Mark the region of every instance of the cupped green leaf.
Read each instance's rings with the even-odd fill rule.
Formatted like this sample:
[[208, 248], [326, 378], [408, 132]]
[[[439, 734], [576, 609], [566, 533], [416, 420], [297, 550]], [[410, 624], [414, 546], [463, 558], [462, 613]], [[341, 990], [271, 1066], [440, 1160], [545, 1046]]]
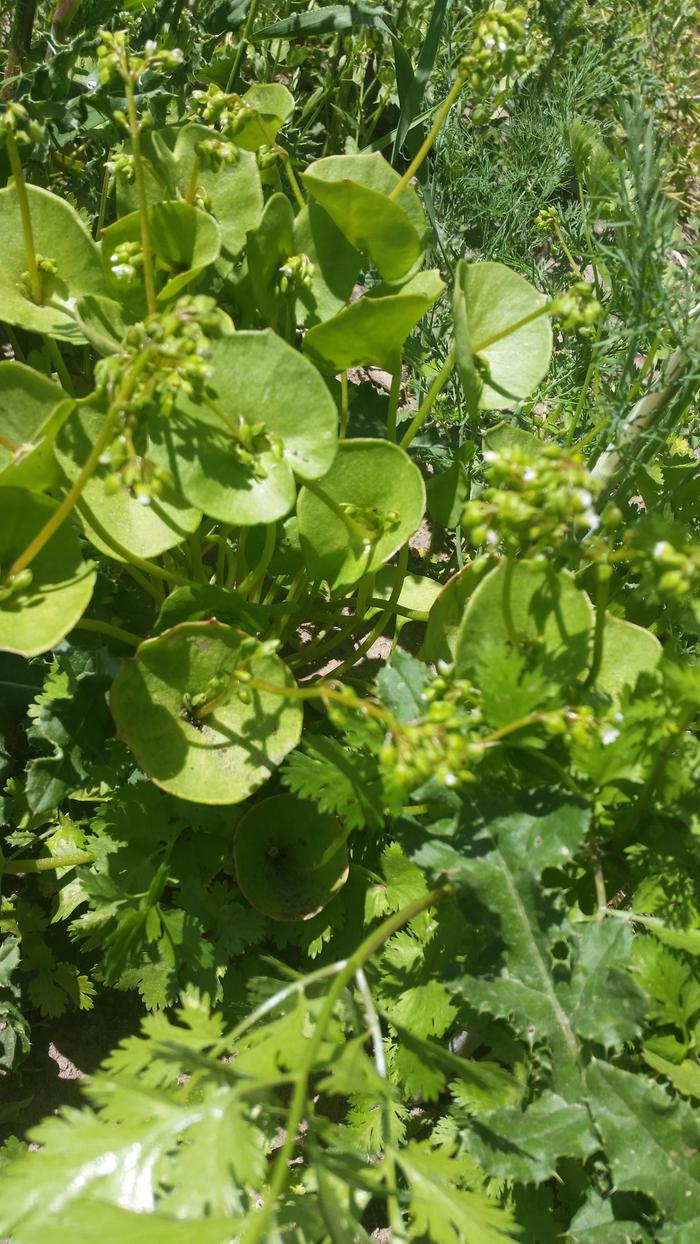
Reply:
[[[502, 264], [492, 262], [459, 265], [454, 291], [455, 337], [458, 368], [468, 403], [475, 409], [479, 384], [476, 367], [479, 362], [487, 368], [483, 386], [478, 394], [478, 406], [489, 409], [507, 409], [531, 393], [548, 371], [552, 348], [552, 333], [549, 316], [539, 313], [548, 300], [521, 276]], [[538, 317], [511, 332], [511, 327], [532, 314]]]
[[[219, 226], [222, 249], [232, 257], [237, 256], [245, 244], [247, 231], [256, 227], [260, 220], [263, 208], [263, 194], [258, 166], [254, 153], [239, 149], [235, 162], [216, 170], [199, 167], [196, 178], [197, 189], [207, 197], [209, 210]], [[174, 149], [177, 183], [181, 193], [187, 194], [192, 183], [198, 143], [212, 137], [213, 131], [204, 126], [192, 124], [178, 130]]]
[[420, 201], [412, 188], [404, 189], [395, 201], [388, 197], [400, 180], [399, 176], [379, 153], [368, 155], [330, 156], [312, 163], [301, 178], [314, 199], [325, 209], [348, 240], [355, 248], [370, 257], [385, 280], [397, 281], [406, 276], [423, 254], [427, 246], [426, 225]]
[[[526, 561], [517, 561], [512, 568], [509, 598], [513, 628], [519, 643], [525, 648], [537, 644], [553, 679], [565, 684], [580, 675], [588, 665], [594, 613], [591, 603], [585, 593], [578, 589], [570, 573]], [[504, 595], [508, 590], [507, 562], [505, 558], [475, 589], [466, 607], [455, 644], [455, 667], [459, 674], [466, 675], [475, 670], [481, 662], [485, 643], [506, 645], [512, 640], [504, 610]]]
[[248, 601], [236, 591], [214, 585], [203, 584], [179, 587], [167, 596], [161, 607], [153, 629], [155, 635], [182, 622], [215, 620], [229, 624], [252, 635], [260, 632], [270, 621], [270, 612], [266, 607]]
[[246, 254], [248, 265], [248, 274], [257, 312], [261, 313], [267, 322], [272, 322], [280, 306], [281, 298], [277, 285], [281, 265], [292, 255], [294, 247], [293, 235], [294, 215], [290, 200], [280, 192], [270, 197], [262, 214], [259, 225], [248, 233]]
[[[148, 504], [144, 504], [133, 491], [124, 485], [112, 489], [113, 472], [109, 464], [99, 464], [83, 490], [80, 505], [80, 514], [91, 542], [101, 551], [114, 558], [121, 559], [111, 546], [102, 539], [91, 521], [93, 519], [131, 553], [142, 558], [154, 557], [180, 543], [198, 527], [202, 513], [188, 504], [168, 476], [166, 456], [163, 445], [147, 441], [138, 447], [142, 460], [148, 462], [154, 472], [166, 472]], [[71, 484], [77, 479], [104, 422], [105, 414], [92, 406], [79, 407], [62, 428], [55, 445], [56, 459], [63, 474]]]
[[[28, 657], [35, 656], [51, 649], [70, 631], [86, 609], [94, 588], [96, 573], [93, 564], [82, 560], [78, 538], [69, 523], [64, 522], [32, 561], [30, 568], [31, 578], [24, 589], [19, 589], [0, 600], [0, 649]], [[53, 501], [22, 488], [0, 488], [0, 569], [3, 575], [39, 532], [57, 508]]]
[[[427, 576], [408, 574], [402, 580], [397, 602], [400, 607], [422, 615], [427, 615], [437, 597], [442, 592], [442, 585]], [[395, 566], [384, 566], [376, 575], [372, 590], [373, 597], [388, 600], [392, 594], [396, 582], [397, 572]]]
[[655, 669], [661, 658], [663, 650], [659, 640], [649, 631], [635, 624], [608, 614], [605, 621], [603, 641], [603, 657], [596, 685], [614, 700], [618, 700], [624, 687], [634, 687], [640, 674]]
[[345, 882], [348, 875], [348, 857], [344, 842], [346, 835], [335, 818], [319, 811], [315, 804], [289, 795], [281, 795], [260, 802], [244, 817], [237, 829], [234, 852], [237, 881], [243, 893], [253, 907], [274, 920], [287, 921], [307, 920], [318, 914]]
[[77, 298], [86, 294], [104, 295], [108, 293], [98, 250], [81, 219], [71, 205], [44, 189], [28, 185], [27, 190], [35, 249], [40, 259], [55, 262], [56, 274], [42, 272], [43, 300], [41, 304], [34, 303], [31, 295], [18, 198], [14, 186], [0, 190], [0, 234], [3, 244], [2, 263], [0, 267], [0, 314], [5, 322], [33, 332], [44, 333], [63, 340], [82, 342], [84, 338], [72, 315]]
[[408, 335], [440, 295], [445, 285], [436, 269], [419, 273], [401, 287], [395, 288], [382, 284], [374, 287], [361, 298], [347, 306], [330, 319], [311, 328], [304, 338], [304, 350], [322, 366], [337, 371], [360, 365], [376, 365], [392, 372], [399, 368], [402, 349]]
[[431, 606], [422, 653], [424, 659], [431, 661], [443, 660], [449, 663], [453, 661], [458, 632], [463, 618], [466, 603], [478, 585], [492, 567], [492, 561], [486, 557], [476, 562], [468, 563], [445, 583], [439, 595]]
[[[156, 203], [149, 208], [150, 236], [158, 287], [157, 296], [159, 301], [166, 301], [175, 296], [205, 268], [217, 260], [221, 247], [221, 237], [218, 225], [212, 216], [188, 203], [179, 200]], [[101, 243], [106, 279], [113, 297], [122, 297], [133, 314], [142, 313], [145, 307], [143, 291], [140, 286], [126, 288], [114, 274], [112, 257], [117, 246], [126, 242], [140, 242], [141, 230], [139, 213], [135, 212], [120, 219], [103, 231]]]
[[361, 254], [348, 240], [327, 212], [317, 203], [311, 202], [297, 214], [294, 224], [294, 252], [307, 255], [314, 268], [309, 288], [302, 287], [297, 293], [297, 318], [301, 324], [312, 326], [333, 316], [347, 303], [362, 265]]
[[[246, 636], [229, 626], [213, 621], [183, 623], [140, 645], [135, 657], [124, 664], [112, 688], [110, 702], [120, 737], [128, 744], [141, 768], [155, 784], [184, 799], [207, 804], [238, 804], [266, 781], [283, 758], [299, 742], [303, 713], [299, 701], [286, 699], [282, 693], [296, 684], [286, 666], [276, 655], [250, 657], [241, 650]], [[253, 678], [280, 688], [280, 693], [247, 687], [236, 678], [236, 670], [241, 664]]]
[[56, 433], [74, 405], [57, 384], [24, 364], [12, 360], [0, 364], [0, 486], [26, 487], [34, 491], [42, 491], [51, 487], [58, 478], [52, 447]]
[[382, 440], [356, 439], [342, 442], [332, 468], [318, 487], [301, 489], [297, 509], [300, 543], [309, 571], [313, 577], [327, 580], [334, 591], [347, 588], [390, 558], [418, 528], [424, 512], [425, 489], [419, 470], [398, 446]]
[[[153, 421], [160, 442], [166, 451], [171, 475], [191, 503], [218, 520], [248, 526], [274, 522], [291, 511], [296, 495], [294, 473], [303, 479], [314, 479], [326, 473], [334, 460], [337, 443], [337, 410], [328, 389], [312, 364], [270, 330], [259, 332], [240, 332], [213, 343], [211, 356], [213, 404], [185, 402], [167, 419]], [[256, 468], [237, 459], [233, 426], [240, 421], [256, 429]]]
[[252, 86], [242, 96], [243, 102], [256, 111], [262, 122], [262, 126], [255, 116], [245, 120], [235, 134], [235, 145], [249, 151], [256, 151], [262, 146], [266, 146], [275, 141], [278, 132], [292, 116], [294, 109], [294, 99], [286, 87], [279, 83], [260, 83]]

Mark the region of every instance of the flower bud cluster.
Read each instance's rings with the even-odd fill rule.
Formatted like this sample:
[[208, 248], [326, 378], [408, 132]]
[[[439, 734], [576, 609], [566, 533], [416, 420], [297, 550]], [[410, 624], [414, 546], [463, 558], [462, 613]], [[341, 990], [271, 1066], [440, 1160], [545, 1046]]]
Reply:
[[385, 511], [376, 506], [362, 506], [347, 502], [341, 504], [341, 508], [346, 517], [349, 528], [354, 532], [366, 547], [374, 543], [387, 531], [395, 530], [400, 521], [400, 515], [394, 510]]
[[482, 98], [489, 94], [501, 79], [526, 68], [529, 62], [525, 50], [525, 44], [527, 9], [520, 5], [505, 12], [493, 7], [476, 20], [474, 39], [470, 50], [459, 62], [458, 73], [470, 86], [475, 94]]
[[282, 294], [292, 293], [301, 288], [311, 289], [314, 270], [314, 265], [304, 253], [289, 257], [279, 268], [276, 285], [277, 291]]
[[135, 56], [129, 52], [127, 45], [127, 32], [123, 30], [113, 32], [102, 29], [97, 50], [99, 79], [103, 85], [108, 85], [116, 75], [127, 81], [136, 82], [147, 69], [175, 69], [183, 63], [183, 52], [179, 49], [170, 49], [159, 48], [153, 40], [146, 41], [141, 56]]
[[[655, 540], [653, 544], [644, 539], [643, 527], [640, 533], [632, 527], [626, 534], [621, 553], [652, 589], [659, 598], [668, 602], [689, 600], [700, 595], [700, 545], [668, 538]], [[669, 535], [674, 535], [673, 530], [669, 527]]]
[[425, 690], [422, 697], [426, 705], [425, 714], [416, 722], [400, 724], [384, 742], [379, 758], [385, 770], [385, 781], [389, 790], [403, 798], [432, 778], [449, 788], [461, 788], [474, 780], [474, 769], [483, 757], [485, 749], [477, 737], [482, 715], [478, 706], [478, 692], [466, 681], [436, 677]]
[[[228, 317], [218, 309], [214, 298], [200, 295], [180, 298], [168, 312], [147, 317], [145, 322], [130, 326], [125, 336], [122, 352], [101, 360], [95, 369], [98, 387], [110, 402], [125, 391], [119, 431], [102, 456], [101, 465], [107, 469], [107, 489], [113, 491], [125, 486], [142, 504], [148, 504], [169, 479], [168, 473], [158, 469], [138, 450], [143, 420], [152, 411], [169, 416], [178, 397], [195, 397], [201, 394], [211, 373], [208, 361], [210, 339], [229, 331]], [[134, 262], [135, 252], [129, 251], [130, 263]]]
[[228, 94], [215, 85], [211, 83], [206, 90], [194, 90], [190, 98], [189, 107], [195, 117], [204, 123], [218, 127], [225, 139], [233, 140], [245, 125], [257, 115], [256, 109], [249, 105], [236, 93]]
[[239, 157], [239, 150], [234, 144], [215, 137], [204, 139], [197, 143], [195, 151], [202, 168], [217, 172], [222, 168], [235, 164]]
[[554, 228], [560, 224], [559, 213], [555, 207], [548, 207], [540, 210], [535, 219], [535, 226], [537, 230], [543, 233], [551, 232]]
[[595, 500], [600, 488], [578, 455], [567, 455], [554, 445], [541, 443], [535, 453], [515, 446], [499, 452], [487, 450], [484, 455], [485, 473], [488, 484], [480, 496], [467, 502], [461, 520], [474, 545], [501, 546], [510, 555], [524, 555], [527, 551], [543, 553], [570, 551], [577, 538], [599, 526], [601, 521], [595, 509]]
[[558, 318], [564, 331], [575, 331], [583, 336], [589, 334], [602, 312], [601, 305], [595, 297], [592, 286], [586, 281], [577, 281], [567, 290], [558, 295], [552, 300], [550, 308], [552, 315]]
[[106, 166], [108, 173], [112, 176], [117, 176], [130, 183], [134, 181], [134, 162], [133, 155], [124, 151], [120, 151], [115, 153]]
[[136, 241], [127, 241], [117, 245], [109, 258], [110, 269], [115, 279], [124, 285], [128, 285], [134, 282], [143, 267], [143, 254], [140, 243]]
[[18, 146], [26, 146], [41, 143], [45, 135], [44, 127], [37, 121], [32, 118], [26, 108], [19, 102], [9, 101], [0, 113], [0, 150], [4, 145], [8, 136], [12, 137]]

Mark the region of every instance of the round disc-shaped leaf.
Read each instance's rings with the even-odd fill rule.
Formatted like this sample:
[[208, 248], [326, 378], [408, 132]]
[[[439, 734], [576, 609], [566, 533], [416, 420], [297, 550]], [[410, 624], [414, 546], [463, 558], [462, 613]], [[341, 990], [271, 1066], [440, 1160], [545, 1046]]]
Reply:
[[[213, 621], [183, 623], [140, 645], [135, 657], [124, 664], [111, 690], [111, 706], [120, 736], [131, 749], [140, 767], [158, 786], [186, 800], [209, 804], [239, 803], [264, 783], [287, 753], [299, 743], [302, 721], [301, 704], [273, 691], [243, 690], [234, 673], [244, 659], [240, 648], [246, 637], [228, 625]], [[254, 678], [282, 689], [295, 687], [291, 673], [275, 655], [246, 659], [245, 668]], [[212, 706], [208, 713], [201, 706]]]
[[401, 179], [379, 152], [368, 155], [331, 156], [317, 161], [309, 166], [301, 178], [312, 196], [325, 210], [348, 240], [356, 249], [369, 256], [385, 280], [398, 281], [410, 271], [423, 254], [427, 244], [425, 220], [419, 198], [411, 188], [404, 189], [395, 201], [388, 197]]
[[[397, 603], [401, 607], [416, 613], [427, 615], [436, 599], [442, 591], [442, 585], [429, 577], [407, 574], [402, 581]], [[392, 594], [396, 580], [396, 566], [383, 566], [376, 575], [371, 593], [374, 598], [388, 601]]]
[[221, 405], [226, 413], [254, 424], [262, 421], [267, 433], [281, 444], [284, 460], [300, 479], [315, 479], [327, 473], [335, 457], [337, 446], [337, 410], [327, 387], [313, 365], [270, 329], [259, 332], [238, 332], [213, 343], [211, 357], [211, 385], [218, 393]]
[[[150, 240], [154, 258], [159, 301], [164, 301], [174, 297], [206, 267], [215, 262], [220, 253], [221, 237], [217, 223], [209, 214], [181, 200], [156, 203], [149, 207]], [[106, 278], [114, 298], [125, 298], [131, 311], [135, 314], [145, 307], [143, 290], [140, 285], [125, 288], [115, 276], [111, 258], [117, 246], [126, 242], [140, 242], [141, 230], [139, 213], [135, 212], [118, 220], [103, 231], [101, 243]]]
[[[81, 497], [80, 512], [90, 539], [101, 552], [121, 560], [112, 547], [101, 539], [89, 522], [92, 518], [132, 554], [144, 558], [154, 557], [180, 543], [197, 528], [201, 519], [201, 512], [189, 506], [171, 482], [164, 481], [158, 494], [153, 496], [149, 505], [144, 505], [124, 486], [111, 493], [108, 482], [112, 473], [109, 465], [98, 464], [97, 469], [86, 484]], [[64, 425], [57, 439], [55, 448], [58, 464], [70, 484], [77, 478], [103, 425], [105, 414], [92, 407], [79, 407]], [[166, 467], [166, 457], [162, 446], [147, 442], [143, 448], [144, 457], [157, 469]]]
[[[548, 316], [543, 314], [512, 333], [507, 332], [510, 327], [543, 307], [548, 299], [521, 276], [502, 264], [493, 261], [461, 265], [459, 282], [455, 287], [455, 311], [460, 330], [457, 335], [458, 363], [468, 398], [472, 391], [473, 355], [487, 364], [491, 383], [485, 383], [479, 395], [479, 404], [482, 408], [505, 409], [529, 395], [548, 371], [552, 348], [552, 331]], [[468, 349], [459, 347], [468, 335]]]
[[225, 423], [206, 406], [183, 400], [168, 418], [153, 418], [150, 422], [152, 441], [163, 453], [176, 488], [191, 504], [209, 516], [227, 524], [247, 526], [274, 522], [288, 514], [295, 504], [296, 488], [292, 471], [284, 459], [271, 451], [260, 453], [257, 463], [258, 473], [236, 456], [236, 443]]
[[653, 671], [660, 661], [663, 651], [660, 641], [649, 631], [635, 624], [608, 614], [605, 621], [602, 662], [596, 682], [597, 687], [608, 694], [613, 700], [617, 701], [625, 687], [633, 688], [640, 674]]
[[0, 266], [0, 313], [3, 320], [24, 329], [75, 342], [83, 342], [84, 338], [72, 317], [72, 309], [80, 296], [90, 293], [104, 295], [108, 293], [98, 250], [78, 215], [68, 203], [48, 191], [29, 185], [27, 190], [35, 249], [40, 258], [55, 261], [57, 274], [42, 273], [43, 299], [41, 306], [32, 300], [27, 277], [28, 266], [23, 237], [18, 197], [14, 186], [0, 190], [0, 236], [2, 240], [2, 262]]
[[393, 372], [400, 366], [400, 357], [406, 338], [441, 293], [444, 285], [437, 270], [422, 271], [398, 289], [380, 284], [326, 321], [311, 328], [304, 338], [304, 351], [325, 367], [335, 371], [362, 365], [375, 365]]
[[332, 468], [319, 485], [301, 489], [297, 507], [299, 540], [311, 577], [326, 579], [334, 592], [347, 588], [388, 560], [419, 527], [425, 509], [425, 487], [419, 470], [399, 447], [386, 441], [360, 438], [342, 442]]
[[[70, 631], [85, 611], [93, 591], [96, 575], [94, 564], [83, 561], [77, 536], [69, 523], [65, 521], [31, 562], [31, 581], [25, 590], [0, 601], [0, 649], [28, 657], [35, 656], [51, 649]], [[0, 571], [5, 573], [43, 527], [57, 508], [53, 501], [23, 489], [7, 487], [0, 490]]]
[[74, 405], [60, 386], [31, 368], [19, 362], [8, 361], [0, 364], [0, 486], [26, 487], [34, 491], [42, 491], [51, 487], [59, 478], [53, 452], [53, 440], [58, 429]]
[[[523, 645], [538, 642], [543, 652], [551, 679], [563, 685], [578, 677], [589, 663], [594, 611], [587, 595], [576, 587], [573, 577], [567, 571], [558, 571], [526, 561], [517, 561], [513, 567], [510, 591], [510, 610], [515, 634]], [[511, 639], [504, 614], [504, 587], [507, 583], [505, 559], [481, 581], [470, 597], [457, 635], [455, 651], [455, 668], [458, 675], [467, 675], [483, 665], [488, 658], [488, 647], [495, 644], [508, 644]]]
[[[222, 247], [232, 256], [238, 255], [245, 244], [247, 231], [255, 228], [260, 220], [263, 208], [263, 194], [257, 160], [252, 152], [239, 150], [236, 161], [217, 170], [201, 168], [197, 175], [197, 185], [207, 196], [209, 209], [219, 225]], [[212, 131], [204, 126], [193, 124], [172, 132], [177, 134], [174, 149], [178, 187], [186, 194], [192, 181], [197, 143], [212, 137]]]
[[310, 286], [301, 288], [297, 293], [297, 318], [299, 323], [310, 326], [328, 319], [340, 311], [348, 301], [362, 265], [361, 255], [340, 230], [331, 217], [319, 204], [312, 202], [299, 212], [294, 221], [294, 252], [307, 255], [314, 266]]
[[478, 584], [493, 565], [489, 558], [483, 558], [476, 562], [468, 563], [447, 581], [431, 606], [421, 655], [424, 660], [435, 662], [442, 660], [448, 663], [453, 662], [457, 636], [464, 613], [466, 603]]
[[242, 97], [245, 104], [256, 110], [263, 122], [263, 128], [255, 117], [245, 120], [234, 136], [234, 143], [245, 150], [254, 151], [274, 141], [279, 130], [290, 118], [294, 110], [294, 99], [286, 87], [278, 83], [259, 83], [249, 88]]
[[234, 859], [239, 887], [252, 906], [270, 918], [282, 921], [307, 920], [318, 914], [345, 882], [348, 875], [348, 857], [344, 842], [345, 835], [337, 821], [318, 810], [315, 804], [285, 794], [257, 803], [239, 824], [234, 845]]

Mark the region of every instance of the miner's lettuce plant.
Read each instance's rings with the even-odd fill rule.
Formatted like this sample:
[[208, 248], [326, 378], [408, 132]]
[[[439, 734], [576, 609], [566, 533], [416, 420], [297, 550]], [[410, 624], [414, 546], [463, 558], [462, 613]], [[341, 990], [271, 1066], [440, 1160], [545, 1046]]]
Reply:
[[[10, 101], [0, 120], [11, 178], [0, 194], [2, 320], [15, 356], [0, 364], [0, 672], [6, 696], [0, 739], [3, 820], [0, 1066], [9, 1071], [29, 1048], [31, 1014], [90, 1008], [98, 988], [137, 989], [149, 1014], [86, 1084], [87, 1106], [48, 1119], [2, 1151], [0, 1229], [19, 1244], [101, 1236], [106, 1241], [360, 1241], [385, 1226], [395, 1241], [692, 1241], [700, 1228], [700, 1065], [699, 918], [696, 791], [700, 677], [688, 653], [698, 626], [697, 469], [680, 424], [694, 393], [693, 340], [667, 341], [668, 359], [602, 453], [532, 433], [516, 417], [550, 369], [554, 331], [601, 338], [606, 296], [581, 279], [550, 297], [502, 263], [459, 261], [452, 275], [425, 267], [433, 236], [414, 180], [453, 105], [467, 90], [481, 109], [527, 64], [525, 11], [484, 14], [423, 143], [401, 173], [379, 153], [330, 154], [301, 167], [283, 141], [296, 102], [281, 82], [185, 89], [186, 108], [146, 126], [143, 83], [182, 71], [182, 53], [106, 32], [96, 52], [97, 78], [123, 101], [95, 238], [74, 206], [25, 179], [22, 156], [43, 137], [29, 108]], [[410, 334], [438, 304], [449, 316], [448, 345], [420, 403], [405, 404], [404, 367]], [[460, 387], [462, 442], [446, 469], [420, 454], [448, 384]], [[421, 559], [414, 539], [428, 517], [446, 560]], [[374, 643], [390, 635], [391, 655], [376, 669]], [[383, 400], [366, 382], [379, 369], [389, 375]]]

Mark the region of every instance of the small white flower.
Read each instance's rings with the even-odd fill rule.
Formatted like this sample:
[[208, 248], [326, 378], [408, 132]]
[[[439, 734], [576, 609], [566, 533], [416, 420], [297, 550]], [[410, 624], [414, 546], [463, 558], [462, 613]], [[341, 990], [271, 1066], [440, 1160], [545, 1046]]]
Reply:
[[619, 730], [612, 726], [605, 726], [601, 732], [601, 741], [603, 746], [607, 746], [615, 742], [619, 738], [620, 732]]

